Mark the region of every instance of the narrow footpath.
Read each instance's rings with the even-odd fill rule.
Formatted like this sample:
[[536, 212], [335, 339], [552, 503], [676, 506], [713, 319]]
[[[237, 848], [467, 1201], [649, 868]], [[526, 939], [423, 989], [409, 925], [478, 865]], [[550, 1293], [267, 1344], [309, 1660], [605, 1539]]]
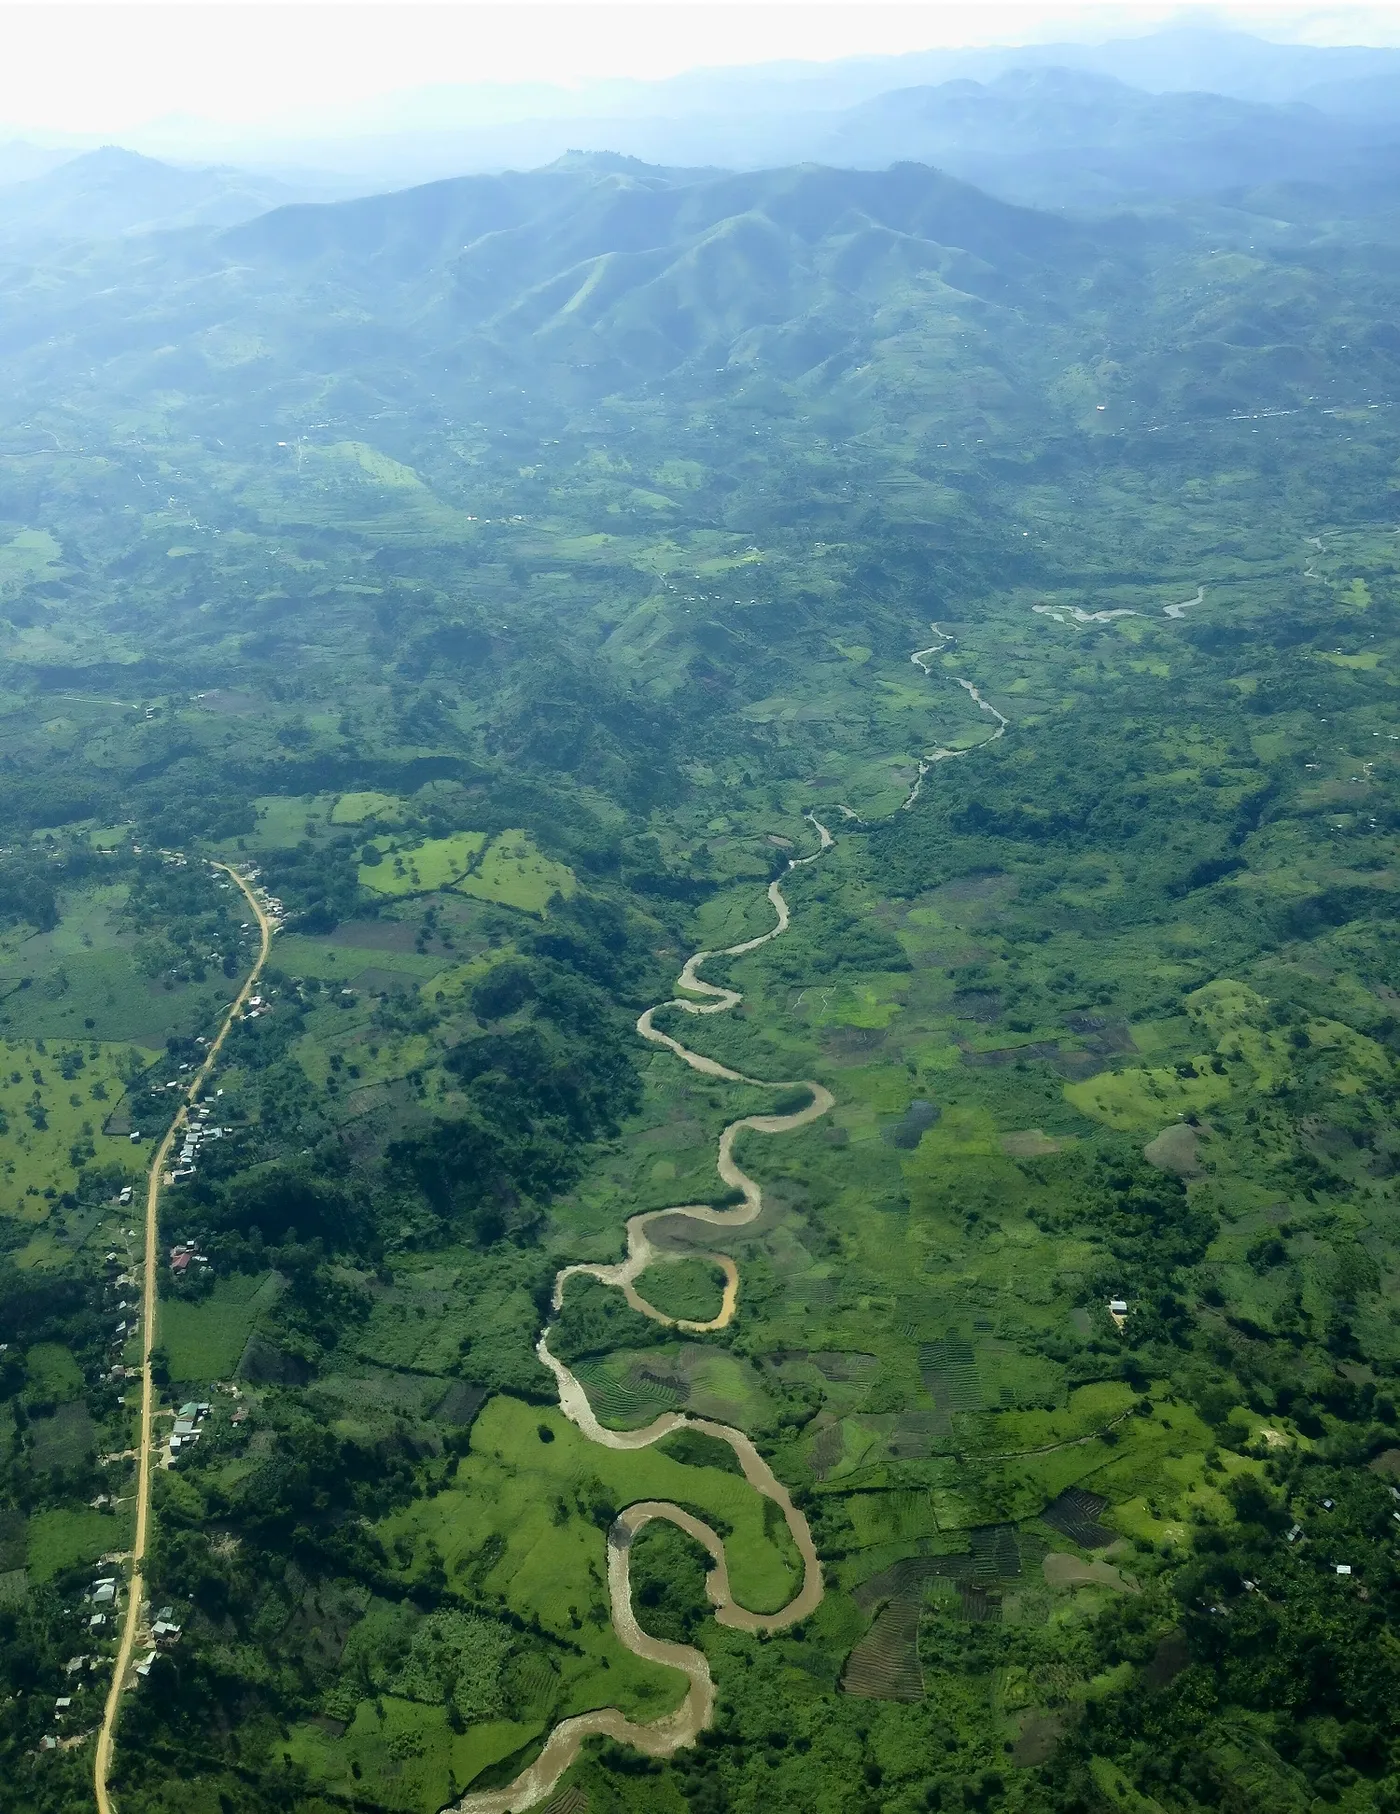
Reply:
[[269, 957], [272, 924], [248, 882], [231, 865], [215, 862], [211, 866], [227, 874], [245, 896], [260, 930], [260, 947], [257, 959], [225, 1017], [217, 1035], [185, 1091], [177, 1113], [153, 1157], [148, 1175], [145, 1222], [140, 1426], [134, 1535], [126, 1607], [114, 1670], [97, 1739], [94, 1772], [95, 1796], [99, 1814], [114, 1814], [108, 1784], [122, 1694], [129, 1675], [144, 1599], [143, 1564], [148, 1547], [153, 1445], [154, 1395], [151, 1361], [155, 1340], [159, 1268], [159, 1211], [163, 1173], [177, 1135], [212, 1072], [227, 1035], [257, 983]]

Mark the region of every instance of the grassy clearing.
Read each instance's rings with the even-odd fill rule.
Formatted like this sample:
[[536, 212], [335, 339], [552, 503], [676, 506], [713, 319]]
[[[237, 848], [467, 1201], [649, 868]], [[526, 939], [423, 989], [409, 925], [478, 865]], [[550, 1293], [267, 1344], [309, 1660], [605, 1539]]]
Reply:
[[83, 1386], [82, 1372], [67, 1348], [57, 1343], [37, 1343], [29, 1349], [26, 1356], [26, 1368], [33, 1393], [41, 1400], [58, 1403], [74, 1399], [81, 1394]]
[[541, 854], [525, 831], [504, 831], [493, 841], [474, 871], [455, 885], [461, 893], [542, 916], [556, 892], [568, 900], [578, 887], [572, 869]]
[[338, 1739], [312, 1721], [296, 1725], [279, 1754], [306, 1770], [312, 1782], [354, 1802], [369, 1792], [377, 1805], [404, 1814], [435, 1814], [485, 1769], [514, 1752], [542, 1732], [543, 1721], [491, 1720], [472, 1725], [466, 1732], [453, 1733], [445, 1711], [387, 1695], [360, 1702], [346, 1731]]
[[[419, 1543], [432, 1535], [450, 1575], [467, 1571], [493, 1538], [504, 1541], [497, 1560], [484, 1572], [483, 1585], [523, 1613], [537, 1607], [546, 1623], [609, 1655], [621, 1648], [606, 1623], [587, 1637], [589, 1605], [603, 1603], [604, 1528], [592, 1518], [593, 1505], [609, 1504], [616, 1510], [639, 1499], [669, 1499], [689, 1506], [733, 1532], [726, 1539], [732, 1588], [741, 1605], [768, 1612], [784, 1605], [800, 1583], [800, 1566], [784, 1527], [769, 1535], [761, 1498], [741, 1477], [717, 1468], [683, 1466], [654, 1448], [618, 1453], [587, 1442], [559, 1412], [500, 1396], [491, 1400], [473, 1427], [471, 1453], [461, 1466], [454, 1489], [393, 1516], [379, 1528], [388, 1547], [402, 1534]], [[640, 1666], [631, 1657], [604, 1691], [610, 1699]], [[586, 1618], [583, 1633], [571, 1625], [570, 1604]], [[580, 1506], [580, 1482], [596, 1481], [598, 1486]], [[650, 1681], [656, 1673], [647, 1668], [638, 1680]], [[553, 1433], [550, 1441], [540, 1439], [541, 1426]], [[680, 1692], [679, 1676], [667, 1691]]]
[[404, 806], [397, 796], [373, 791], [345, 793], [337, 799], [331, 814], [331, 822], [336, 825], [357, 825], [373, 819], [395, 823], [403, 817]]
[[1230, 1096], [1230, 1078], [1212, 1073], [1207, 1058], [1195, 1063], [1196, 1074], [1188, 1077], [1171, 1068], [1143, 1068], [1100, 1073], [1080, 1083], [1066, 1083], [1064, 1090], [1065, 1099], [1082, 1113], [1118, 1131], [1147, 1133], [1190, 1113], [1203, 1113]]
[[250, 848], [282, 848], [298, 845], [308, 834], [308, 826], [320, 831], [330, 823], [336, 796], [327, 794], [303, 796], [273, 795], [258, 797], [252, 802], [256, 817], [256, 829], [245, 840]]
[[642, 1297], [665, 1315], [692, 1321], [712, 1320], [719, 1312], [725, 1281], [723, 1272], [710, 1262], [697, 1258], [688, 1259], [659, 1263], [648, 1268], [637, 1280], [637, 1288]]
[[129, 1163], [137, 1156], [128, 1141], [102, 1135], [103, 1121], [123, 1096], [127, 1071], [141, 1067], [144, 1058], [127, 1047], [87, 1039], [38, 1041], [5, 1039], [0, 1044], [0, 1212], [31, 1223], [47, 1219], [57, 1198], [75, 1188], [79, 1169], [95, 1161]]
[[277, 947], [279, 966], [291, 975], [338, 982], [355, 977], [370, 969], [402, 973], [404, 979], [424, 980], [437, 974], [445, 967], [446, 959], [410, 950], [387, 949], [353, 944], [335, 937], [319, 938], [290, 933], [279, 939]]
[[210, 1296], [198, 1301], [167, 1299], [160, 1307], [158, 1326], [159, 1342], [168, 1352], [171, 1378], [178, 1381], [199, 1382], [225, 1379], [232, 1376], [259, 1315], [277, 1299], [277, 1278], [269, 1272], [259, 1277], [243, 1275], [219, 1280]]
[[61, 560], [61, 546], [48, 529], [23, 529], [0, 548], [0, 599], [11, 597], [23, 588], [55, 571]]
[[130, 945], [132, 935], [121, 928], [119, 916], [130, 892], [126, 884], [115, 883], [62, 892], [59, 902], [61, 919], [48, 933], [34, 933], [21, 924], [0, 935], [0, 966], [7, 972], [13, 967], [17, 974], [34, 976], [46, 970], [54, 959]]
[[363, 476], [372, 483], [389, 489], [413, 492], [422, 487], [422, 481], [412, 468], [397, 461], [366, 443], [347, 441], [316, 450], [315, 457]]
[[49, 1581], [68, 1568], [90, 1563], [107, 1553], [125, 1549], [131, 1541], [131, 1521], [126, 1507], [114, 1512], [85, 1509], [53, 1509], [39, 1512], [32, 1516], [27, 1527], [27, 1562], [35, 1580]]
[[385, 852], [379, 864], [362, 863], [359, 870], [359, 883], [373, 892], [392, 897], [434, 891], [461, 883], [487, 842], [487, 833], [464, 831], [445, 839], [425, 840], [416, 844], [396, 846], [390, 838], [375, 839], [373, 847]]
[[1108, 1381], [1081, 1387], [1071, 1393], [1066, 1407], [1052, 1410], [1039, 1409], [1002, 1413], [993, 1419], [990, 1445], [1002, 1452], [1014, 1454], [1063, 1442], [1074, 1442], [1105, 1427], [1131, 1408], [1137, 1394], [1124, 1382]]
[[83, 950], [57, 959], [30, 977], [28, 986], [9, 987], [0, 979], [0, 1028], [11, 1038], [93, 1038], [110, 1042], [127, 1040], [153, 1046], [161, 1044], [170, 1032], [188, 1032], [205, 1026], [228, 996], [221, 977], [201, 985], [153, 980], [142, 974], [125, 949]]

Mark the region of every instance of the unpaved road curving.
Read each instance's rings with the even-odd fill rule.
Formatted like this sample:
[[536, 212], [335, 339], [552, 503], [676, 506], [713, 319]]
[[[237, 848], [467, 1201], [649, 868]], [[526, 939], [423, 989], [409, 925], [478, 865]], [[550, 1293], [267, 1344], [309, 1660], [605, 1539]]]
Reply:
[[146, 1199], [142, 1317], [142, 1378], [134, 1538], [126, 1610], [115, 1664], [97, 1740], [94, 1770], [94, 1790], [99, 1814], [114, 1814], [108, 1784], [121, 1701], [140, 1625], [145, 1583], [141, 1571], [148, 1546], [153, 1444], [154, 1390], [150, 1361], [155, 1342], [159, 1257], [159, 1207], [163, 1171], [177, 1134], [212, 1071], [229, 1030], [252, 991], [266, 963], [270, 951], [271, 924], [249, 884], [229, 864], [215, 863], [241, 890], [254, 913], [260, 932], [260, 952], [204, 1059], [185, 1090], [179, 1110], [151, 1161]]

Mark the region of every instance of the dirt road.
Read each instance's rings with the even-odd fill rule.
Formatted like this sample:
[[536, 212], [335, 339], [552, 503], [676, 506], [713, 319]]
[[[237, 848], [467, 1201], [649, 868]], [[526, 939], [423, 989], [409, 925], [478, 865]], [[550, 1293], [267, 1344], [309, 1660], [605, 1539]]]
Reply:
[[159, 1258], [159, 1210], [163, 1172], [176, 1137], [210, 1075], [226, 1037], [255, 986], [269, 955], [272, 925], [250, 885], [230, 865], [215, 863], [241, 890], [255, 916], [260, 932], [260, 952], [208, 1051], [181, 1098], [179, 1110], [153, 1156], [148, 1176], [145, 1220], [140, 1427], [134, 1537], [126, 1608], [114, 1671], [97, 1740], [94, 1771], [94, 1788], [99, 1814], [114, 1814], [108, 1784], [121, 1700], [141, 1622], [144, 1587], [142, 1568], [148, 1546], [153, 1447], [154, 1394], [151, 1360], [155, 1339]]

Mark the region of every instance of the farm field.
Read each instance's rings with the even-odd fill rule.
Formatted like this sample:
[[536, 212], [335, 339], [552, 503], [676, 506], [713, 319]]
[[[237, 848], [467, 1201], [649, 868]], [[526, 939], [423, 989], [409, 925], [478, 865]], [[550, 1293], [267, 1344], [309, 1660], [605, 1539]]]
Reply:
[[233, 1377], [260, 1314], [277, 1302], [279, 1280], [271, 1272], [262, 1277], [243, 1275], [217, 1281], [210, 1296], [191, 1301], [176, 1298], [163, 1310], [160, 1327], [170, 1375], [175, 1381], [199, 1384]]
[[384, 840], [379, 861], [374, 867], [362, 861], [359, 872], [361, 884], [378, 893], [393, 895], [430, 892], [459, 883], [465, 877], [473, 859], [479, 856], [487, 841], [484, 833], [462, 832], [449, 839], [425, 841], [417, 845], [396, 846], [389, 838]]
[[[510, 179], [521, 210], [549, 183], [610, 256], [584, 280], [537, 216], [499, 234], [484, 276], [473, 180], [385, 198], [285, 243], [270, 228], [45, 256], [77, 350], [47, 352], [27, 279], [5, 302], [0, 585], [0, 1777], [24, 1814], [83, 1807], [113, 1647], [90, 1595], [131, 1545], [145, 1168], [258, 946], [243, 895], [207, 858], [244, 865], [282, 909], [268, 964], [191, 1115], [211, 1132], [160, 1198], [154, 1380], [162, 1441], [182, 1412], [197, 1428], [157, 1471], [145, 1592], [181, 1629], [122, 1700], [110, 1786], [120, 1814], [429, 1814], [515, 1782], [563, 1719], [618, 1710], [534, 1801], [554, 1814], [964, 1814], [1385, 1812], [1396, 1804], [1394, 1496], [1400, 1489], [1400, 950], [1394, 935], [1400, 817], [1400, 545], [1394, 532], [1394, 278], [1385, 225], [1287, 195], [1108, 216], [1017, 211], [926, 169], [707, 176], [583, 161]], [[684, 247], [613, 243], [639, 195]], [[686, 1742], [652, 1758], [614, 1731], [673, 1719]], [[715, 1685], [694, 1734], [686, 1679]], [[608, 1571], [626, 1554], [633, 1629]]]
[[536, 848], [526, 831], [505, 832], [492, 840], [481, 859], [479, 866], [454, 885], [461, 892], [532, 914], [543, 915], [556, 893], [567, 899], [575, 892], [576, 880], [568, 866], [547, 857]]
[[89, 1167], [115, 1168], [122, 1177], [139, 1175], [141, 1153], [128, 1139], [116, 1140], [102, 1129], [112, 1106], [122, 1100], [129, 1077], [142, 1071], [151, 1056], [137, 1048], [95, 1041], [70, 1042], [0, 1039], [0, 1116], [3, 1120], [4, 1151], [0, 1169], [0, 1212], [20, 1223], [42, 1223], [56, 1213], [53, 1205], [72, 1195], [80, 1173]]

